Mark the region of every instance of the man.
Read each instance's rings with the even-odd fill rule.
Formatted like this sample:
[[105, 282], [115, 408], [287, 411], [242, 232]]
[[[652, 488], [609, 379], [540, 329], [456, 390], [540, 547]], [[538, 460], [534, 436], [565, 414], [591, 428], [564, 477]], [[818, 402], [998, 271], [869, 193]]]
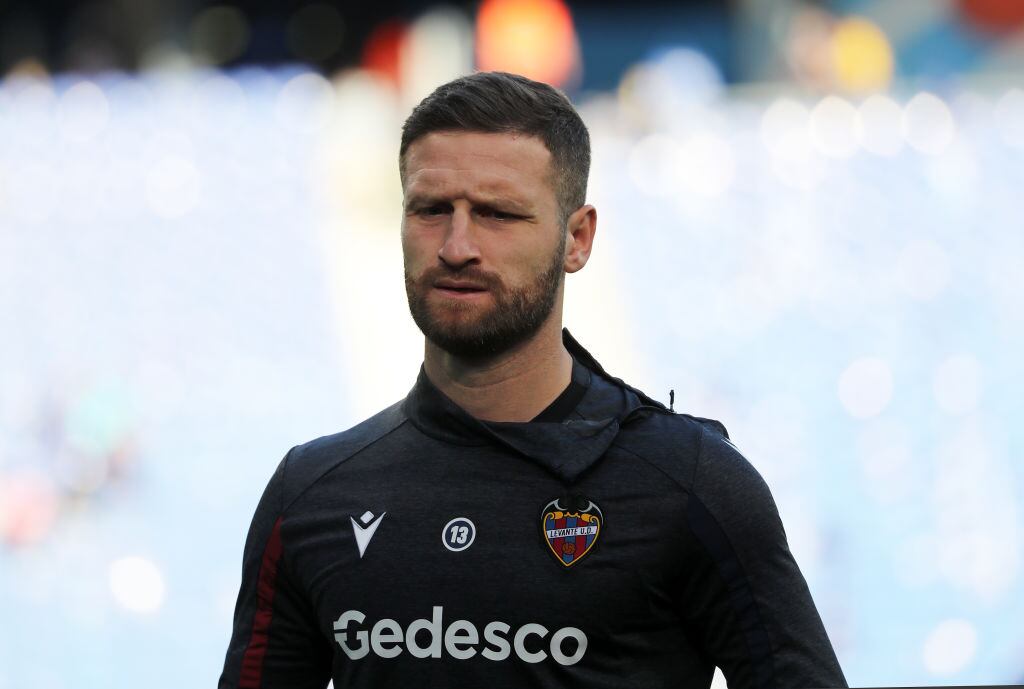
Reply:
[[265, 490], [249, 532], [232, 637], [219, 687], [288, 688], [404, 687], [502, 688], [527, 687], [709, 687], [715, 665], [722, 668], [730, 687], [834, 687], [846, 684], [809, 592], [790, 551], [769, 489], [715, 421], [675, 413], [609, 374], [561, 327], [564, 275], [585, 267], [597, 228], [595, 208], [584, 201], [590, 156], [588, 132], [567, 98], [547, 85], [505, 73], [478, 73], [441, 86], [415, 109], [404, 125], [399, 157], [404, 196], [402, 239], [410, 311], [425, 336], [424, 364], [408, 397], [353, 428], [290, 449]]

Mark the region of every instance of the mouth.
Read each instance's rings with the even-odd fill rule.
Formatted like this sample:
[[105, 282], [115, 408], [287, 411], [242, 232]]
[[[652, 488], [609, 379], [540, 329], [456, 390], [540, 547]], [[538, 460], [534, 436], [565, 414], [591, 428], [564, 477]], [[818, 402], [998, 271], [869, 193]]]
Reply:
[[441, 293], [447, 296], [460, 298], [469, 297], [482, 294], [488, 291], [486, 287], [475, 283], [450, 280], [440, 280], [434, 284], [434, 288]]
[[442, 295], [449, 298], [462, 300], [473, 299], [481, 296], [487, 293], [486, 289], [455, 288], [435, 287], [436, 291]]
[[456, 292], [465, 294], [472, 292], [486, 292], [488, 289], [476, 283], [471, 283], [459, 281], [455, 281], [455, 279], [440, 279], [433, 285], [437, 289], [446, 292]]

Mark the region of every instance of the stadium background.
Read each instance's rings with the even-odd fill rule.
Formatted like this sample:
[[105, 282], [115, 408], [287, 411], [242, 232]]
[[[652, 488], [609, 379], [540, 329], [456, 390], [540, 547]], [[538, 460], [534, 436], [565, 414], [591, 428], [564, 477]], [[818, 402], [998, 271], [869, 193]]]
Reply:
[[1024, 3], [977, 0], [893, 0], [630, 3], [486, 0], [479, 3], [172, 3], [95, 1], [0, 4], [0, 689], [212, 686], [221, 668], [238, 584], [243, 537], [262, 488], [287, 448], [347, 427], [407, 392], [422, 352], [402, 291], [396, 158], [400, 125], [412, 104], [441, 82], [476, 68], [508, 68], [561, 86], [572, 96], [591, 130], [595, 157], [589, 194], [600, 215], [592, 264], [567, 281], [567, 326], [611, 371], [663, 400], [676, 391], [676, 409], [720, 419], [772, 488], [787, 530], [851, 686], [1024, 683], [1022, 542], [1024, 330]]

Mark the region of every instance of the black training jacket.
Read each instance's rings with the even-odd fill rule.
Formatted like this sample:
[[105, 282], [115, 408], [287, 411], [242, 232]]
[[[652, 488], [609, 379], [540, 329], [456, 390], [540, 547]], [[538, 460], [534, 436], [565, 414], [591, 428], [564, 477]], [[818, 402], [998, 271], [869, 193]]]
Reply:
[[220, 688], [322, 689], [333, 679], [335, 689], [360, 688], [707, 688], [718, 665], [731, 689], [762, 687], [846, 687], [846, 682], [804, 579], [792, 555], [769, 488], [716, 421], [673, 412], [610, 375], [564, 330], [563, 340], [574, 358], [573, 381], [583, 396], [562, 422], [481, 422], [466, 413], [431, 384], [422, 370], [408, 397], [349, 430], [293, 447], [279, 464], [257, 508], [245, 545], [242, 579]]

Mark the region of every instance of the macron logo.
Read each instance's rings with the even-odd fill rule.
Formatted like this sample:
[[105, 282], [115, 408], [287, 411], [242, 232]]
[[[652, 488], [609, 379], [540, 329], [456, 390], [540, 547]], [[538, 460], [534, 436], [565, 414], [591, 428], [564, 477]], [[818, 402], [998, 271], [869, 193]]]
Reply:
[[354, 517], [350, 517], [360, 557], [361, 559], [364, 553], [381, 521], [386, 514], [385, 512], [375, 519], [373, 513], [367, 509], [360, 518], [361, 525]]

